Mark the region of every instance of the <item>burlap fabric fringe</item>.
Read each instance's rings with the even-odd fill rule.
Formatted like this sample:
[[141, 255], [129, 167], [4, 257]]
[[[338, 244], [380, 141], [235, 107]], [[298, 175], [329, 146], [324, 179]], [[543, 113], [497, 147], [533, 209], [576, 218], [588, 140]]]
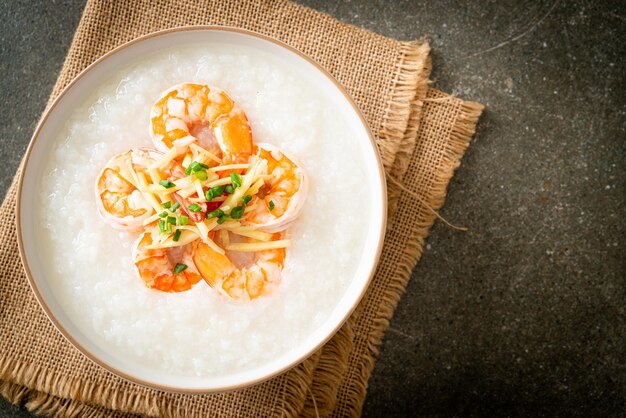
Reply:
[[[465, 102], [428, 88], [427, 80], [430, 69], [428, 44], [418, 42], [398, 42], [339, 22], [321, 13], [284, 1], [162, 1], [133, 0], [126, 2], [95, 0], [88, 2], [52, 97], [85, 67], [108, 50], [140, 35], [171, 27], [202, 24], [237, 26], [274, 36], [311, 56], [331, 72], [348, 90], [363, 112], [376, 136], [387, 173], [396, 180], [389, 183], [391, 220], [381, 262], [369, 291], [357, 311], [332, 340], [303, 363], [286, 373], [260, 385], [231, 393], [200, 396], [167, 394], [130, 384], [95, 366], [69, 345], [52, 326], [32, 296], [17, 255], [14, 221], [15, 180], [0, 210], [0, 237], [3, 246], [0, 261], [0, 393], [12, 402], [23, 404], [30, 410], [43, 415], [74, 416], [127, 416], [131, 414], [154, 416], [199, 416], [356, 415], [360, 412], [369, 378], [383, 333], [421, 252], [423, 240], [436, 215], [432, 212], [442, 205], [447, 184], [469, 142], [482, 107], [475, 103]], [[417, 200], [399, 190], [398, 182], [421, 197]]]

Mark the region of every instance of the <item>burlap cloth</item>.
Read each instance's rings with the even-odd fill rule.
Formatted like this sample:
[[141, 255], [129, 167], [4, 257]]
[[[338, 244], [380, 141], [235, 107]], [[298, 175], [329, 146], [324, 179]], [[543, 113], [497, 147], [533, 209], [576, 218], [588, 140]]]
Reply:
[[446, 187], [470, 140], [483, 107], [479, 103], [466, 102], [429, 88], [428, 77], [430, 71], [429, 46], [422, 42], [399, 42], [344, 24], [316, 11], [284, 1], [165, 1], [134, 0], [122, 1], [90, 0], [87, 5], [52, 96], [56, 96], [64, 86], [84, 68], [107, 51], [140, 35], [171, 27], [204, 24], [238, 26], [276, 37], [309, 55], [332, 73], [347, 89], [364, 113], [377, 139], [388, 177], [391, 218], [380, 264], [368, 292], [356, 311], [333, 339], [303, 363], [282, 375], [250, 388], [229, 393], [199, 396], [163, 393], [129, 383], [101, 369], [73, 348], [54, 328], [34, 299], [19, 262], [14, 223], [16, 189], [14, 181], [0, 210], [0, 231], [2, 251], [0, 258], [0, 391], [8, 399], [40, 414], [66, 416], [126, 416], [130, 414], [157, 416], [266, 416], [287, 415], [352, 416], [360, 413], [379, 344], [399, 298], [421, 253], [423, 241], [435, 218], [435, 212], [443, 203]]

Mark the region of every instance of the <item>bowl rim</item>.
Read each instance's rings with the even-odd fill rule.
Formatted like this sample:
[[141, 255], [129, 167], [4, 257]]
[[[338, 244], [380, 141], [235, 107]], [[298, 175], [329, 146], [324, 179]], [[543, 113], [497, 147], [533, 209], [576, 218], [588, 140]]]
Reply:
[[[35, 129], [19, 168], [20, 172], [17, 189], [15, 212], [15, 223], [19, 254], [26, 277], [36, 299], [48, 318], [63, 337], [84, 356], [107, 371], [127, 381], [149, 388], [171, 393], [196, 394], [221, 393], [249, 387], [266, 381], [291, 369], [308, 358], [331, 339], [353, 313], [368, 289], [380, 260], [387, 226], [387, 195], [386, 178], [381, 156], [372, 131], [362, 112], [343, 86], [325, 69], [313, 59], [291, 46], [270, 36], [253, 31], [237, 27], [217, 25], [191, 25], [160, 30], [135, 38], [116, 47], [100, 57], [86, 67], [68, 83], [46, 108]], [[376, 170], [379, 180], [382, 199], [379, 203], [383, 218], [378, 233], [378, 242], [367, 279], [352, 305], [341, 320], [317, 343], [292, 360], [270, 372], [240, 383], [208, 388], [186, 388], [156, 383], [124, 372], [94, 355], [67, 331], [59, 321], [43, 297], [32, 274], [25, 251], [21, 225], [21, 206], [25, 169], [41, 130], [53, 110], [72, 87], [91, 70], [105, 60], [126, 48], [149, 39], [174, 33], [191, 31], [230, 32], [255, 38], [268, 42], [295, 54], [314, 67], [334, 85], [357, 115], [366, 132], [376, 159]]]

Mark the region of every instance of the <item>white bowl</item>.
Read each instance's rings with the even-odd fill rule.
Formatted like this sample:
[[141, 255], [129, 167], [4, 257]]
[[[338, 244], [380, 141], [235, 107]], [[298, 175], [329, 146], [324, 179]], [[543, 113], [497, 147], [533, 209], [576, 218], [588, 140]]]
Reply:
[[[16, 213], [19, 250], [26, 274], [36, 298], [50, 319], [64, 337], [87, 357], [109, 371], [132, 382], [160, 390], [188, 393], [200, 393], [217, 392], [241, 388], [263, 381], [289, 369], [305, 359], [331, 338], [352, 312], [364, 294], [373, 275], [381, 252], [386, 224], [386, 192], [383, 167], [374, 139], [363, 116], [347, 93], [333, 77], [312, 60], [289, 46], [266, 36], [235, 28], [201, 26], [172, 29], [151, 34], [127, 43], [108, 53], [88, 67], [62, 91], [44, 115], [36, 129], [27, 151], [19, 184]], [[252, 369], [216, 377], [185, 377], [175, 376], [134, 363], [100, 346], [81, 331], [69, 313], [55, 296], [47, 279], [48, 266], [38, 257], [35, 242], [40, 225], [33, 200], [38, 196], [46, 160], [52, 151], [53, 141], [73, 110], [86, 100], [92, 90], [129, 62], [165, 48], [203, 42], [217, 42], [227, 45], [240, 45], [257, 48], [270, 54], [300, 72], [309, 75], [318, 84], [320, 89], [346, 111], [354, 124], [359, 127], [357, 134], [371, 169], [366, 183], [372, 198], [371, 218], [362, 260], [347, 289], [327, 321], [298, 346], [279, 357]]]

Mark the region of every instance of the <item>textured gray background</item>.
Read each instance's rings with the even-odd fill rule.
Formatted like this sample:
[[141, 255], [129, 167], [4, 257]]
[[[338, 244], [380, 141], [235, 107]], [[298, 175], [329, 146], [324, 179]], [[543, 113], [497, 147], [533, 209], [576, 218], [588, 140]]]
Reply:
[[[433, 48], [434, 86], [487, 105], [475, 139], [451, 185], [443, 216], [470, 229], [461, 234], [437, 222], [385, 338], [372, 379], [364, 411], [366, 416], [399, 415], [540, 415], [624, 416], [625, 406], [625, 279], [626, 271], [625, 190], [626, 168], [625, 102], [626, 8], [624, 1], [484, 1], [480, 2], [430, 1], [352, 1], [332, 2], [305, 0], [305, 4], [353, 24], [405, 41], [427, 35]], [[4, 102], [0, 116], [0, 192], [4, 195], [56, 78], [82, 10], [83, 1], [0, 1], [0, 91]], [[24, 410], [0, 401], [0, 416], [30, 416]]]

